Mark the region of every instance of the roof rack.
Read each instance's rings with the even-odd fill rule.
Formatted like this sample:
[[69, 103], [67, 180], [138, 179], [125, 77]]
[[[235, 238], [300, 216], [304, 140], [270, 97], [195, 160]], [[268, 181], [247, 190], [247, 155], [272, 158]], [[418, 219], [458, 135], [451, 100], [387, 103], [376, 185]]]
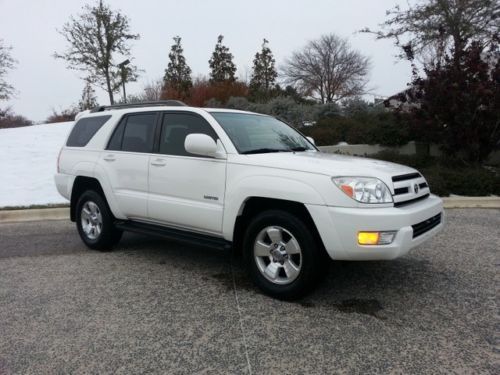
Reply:
[[107, 111], [108, 110], [117, 109], [136, 108], [156, 106], [186, 106], [186, 104], [181, 101], [175, 100], [162, 100], [158, 101], [151, 101], [131, 103], [117, 104], [106, 106], [99, 106], [94, 108], [90, 110], [91, 113]]

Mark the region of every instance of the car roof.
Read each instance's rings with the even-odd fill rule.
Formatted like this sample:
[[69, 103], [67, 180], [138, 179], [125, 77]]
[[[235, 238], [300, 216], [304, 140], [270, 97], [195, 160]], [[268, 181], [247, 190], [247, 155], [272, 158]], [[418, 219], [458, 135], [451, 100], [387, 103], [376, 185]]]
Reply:
[[90, 117], [117, 114], [122, 114], [156, 111], [181, 111], [198, 113], [202, 112], [209, 113], [230, 113], [253, 114], [259, 114], [254, 112], [225, 108], [208, 108], [185, 106], [171, 106], [167, 105], [163, 106], [153, 105], [151, 106], [130, 107], [118, 108], [111, 108], [101, 107], [104, 108], [98, 111], [90, 111], [88, 110], [78, 113], [75, 118], [75, 121], [83, 117]]

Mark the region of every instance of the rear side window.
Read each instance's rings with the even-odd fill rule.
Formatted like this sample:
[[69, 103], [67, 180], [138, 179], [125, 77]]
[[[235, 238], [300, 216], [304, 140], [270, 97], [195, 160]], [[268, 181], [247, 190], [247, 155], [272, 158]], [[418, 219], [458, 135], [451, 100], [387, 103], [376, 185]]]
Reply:
[[108, 145], [108, 150], [117, 150], [133, 152], [138, 152], [151, 153], [153, 149], [156, 118], [156, 113], [148, 113], [144, 114], [129, 115], [123, 120], [122, 120], [115, 130]]
[[77, 121], [72, 130], [68, 138], [66, 146], [71, 147], [82, 147], [86, 146], [91, 139], [102, 126], [108, 121], [111, 116], [107, 115], [108, 116], [101, 116], [84, 118]]

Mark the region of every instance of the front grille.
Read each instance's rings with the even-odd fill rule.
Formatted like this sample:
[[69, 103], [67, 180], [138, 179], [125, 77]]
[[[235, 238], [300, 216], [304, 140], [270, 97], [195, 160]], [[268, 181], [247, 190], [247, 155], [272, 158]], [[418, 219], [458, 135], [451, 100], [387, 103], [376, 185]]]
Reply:
[[419, 197], [411, 199], [404, 201], [396, 202], [394, 203], [394, 207], [400, 207], [414, 203], [427, 198], [431, 195], [430, 194], [426, 194]]
[[392, 175], [393, 187], [393, 198], [395, 207], [400, 207], [421, 201], [429, 197], [430, 193], [428, 185], [423, 176], [417, 172], [393, 176]]
[[403, 181], [407, 180], [414, 179], [421, 177], [420, 173], [412, 173], [408, 174], [395, 176], [392, 177], [392, 181], [395, 182]]
[[439, 214], [426, 220], [416, 224], [412, 225], [413, 231], [413, 238], [415, 238], [427, 232], [441, 223], [441, 213], [439, 213]]
[[395, 188], [394, 191], [394, 195], [408, 194], [407, 193], [409, 192], [409, 188], [407, 187], [403, 187], [401, 188]]

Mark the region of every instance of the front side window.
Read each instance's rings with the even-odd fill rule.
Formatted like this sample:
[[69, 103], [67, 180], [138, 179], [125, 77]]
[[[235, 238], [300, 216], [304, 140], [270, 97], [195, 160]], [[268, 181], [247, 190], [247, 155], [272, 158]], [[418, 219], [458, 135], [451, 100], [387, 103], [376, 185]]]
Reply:
[[225, 131], [233, 143], [240, 154], [264, 153], [269, 152], [280, 152], [303, 151], [316, 150], [314, 146], [303, 136], [298, 132], [283, 122], [270, 116], [255, 114], [236, 113], [224, 112], [211, 112], [211, 115], [215, 118]]
[[66, 146], [71, 147], [82, 147], [86, 146], [91, 139], [97, 132], [107, 121], [112, 117], [108, 115], [106, 116], [99, 116], [83, 118], [77, 121], [72, 130], [68, 138]]
[[108, 150], [117, 150], [133, 152], [151, 153], [153, 151], [155, 126], [156, 120], [156, 113], [146, 113], [144, 114], [137, 114], [129, 115], [124, 119], [120, 123], [113, 134], [108, 145]]
[[160, 154], [184, 156], [194, 156], [199, 157], [201, 156], [191, 154], [186, 151], [184, 145], [187, 135], [197, 133], [205, 134], [211, 136], [216, 142], [217, 136], [215, 132], [208, 122], [198, 115], [186, 113], [165, 113], [163, 117], [159, 148]]

